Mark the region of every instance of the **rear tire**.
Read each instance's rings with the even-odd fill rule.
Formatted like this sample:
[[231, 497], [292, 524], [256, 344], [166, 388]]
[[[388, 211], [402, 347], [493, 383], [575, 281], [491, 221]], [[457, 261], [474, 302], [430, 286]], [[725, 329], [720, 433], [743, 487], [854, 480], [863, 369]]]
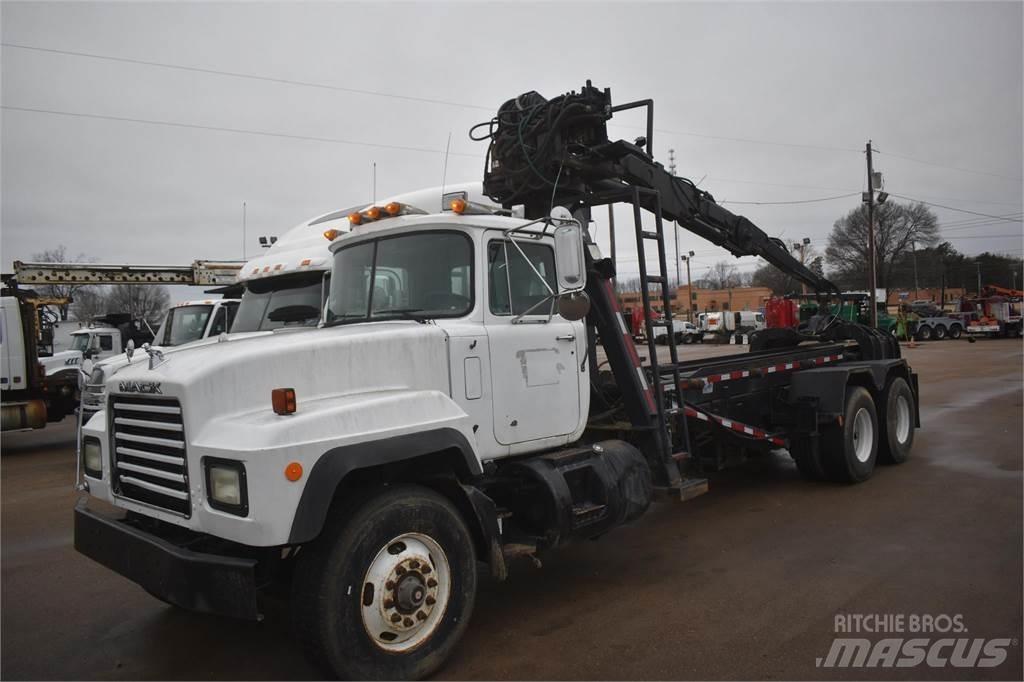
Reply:
[[833, 425], [822, 431], [821, 446], [821, 458], [824, 471], [829, 480], [848, 483], [857, 483], [865, 480], [872, 475], [878, 455], [879, 430], [875, 404], [867, 389], [857, 386], [850, 386], [846, 388], [845, 408], [842, 423]]
[[945, 326], [941, 325], [936, 325], [934, 329], [934, 338], [937, 340], [942, 340], [946, 337], [947, 333]]
[[879, 453], [878, 457], [879, 461], [888, 464], [899, 464], [905, 462], [909, 457], [914, 438], [915, 397], [906, 380], [901, 377], [896, 377], [889, 382], [883, 395], [879, 411], [880, 419]]
[[949, 332], [949, 337], [953, 339], [957, 339], [961, 338], [962, 334], [962, 326], [954, 324], [950, 327]]
[[432, 490], [417, 486], [400, 486], [386, 489], [348, 515], [336, 513], [317, 540], [300, 551], [293, 582], [292, 619], [299, 640], [312, 660], [338, 677], [353, 679], [421, 679], [439, 669], [467, 627], [475, 598], [477, 574], [472, 539], [467, 526], [452, 503]]

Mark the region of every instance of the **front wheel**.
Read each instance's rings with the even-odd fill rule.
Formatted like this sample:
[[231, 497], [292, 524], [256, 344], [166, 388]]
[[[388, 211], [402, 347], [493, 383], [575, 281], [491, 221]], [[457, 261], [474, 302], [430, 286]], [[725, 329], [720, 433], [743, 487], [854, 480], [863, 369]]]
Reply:
[[330, 520], [320, 538], [300, 551], [293, 583], [293, 620], [300, 640], [313, 660], [339, 677], [353, 679], [420, 679], [439, 669], [466, 628], [475, 601], [476, 579], [475, 555], [469, 529], [452, 503], [437, 493], [418, 486], [403, 486], [386, 490], [364, 504], [347, 518]]
[[924, 325], [919, 328], [917, 332], [916, 337], [918, 341], [929, 341], [932, 337], [932, 330], [930, 326]]

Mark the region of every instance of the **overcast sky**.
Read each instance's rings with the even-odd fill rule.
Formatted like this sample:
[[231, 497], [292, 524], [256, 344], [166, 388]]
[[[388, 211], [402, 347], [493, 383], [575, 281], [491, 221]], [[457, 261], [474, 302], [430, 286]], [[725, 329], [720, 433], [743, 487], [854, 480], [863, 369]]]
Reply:
[[[452, 134], [447, 180], [480, 180], [485, 146], [468, 140], [467, 131], [511, 97], [532, 89], [550, 97], [592, 80], [618, 103], [649, 97], [656, 101], [655, 154], [664, 163], [672, 147], [678, 170], [727, 203], [800, 201], [859, 192], [865, 187], [864, 143], [873, 139], [887, 191], [984, 214], [1020, 217], [1022, 206], [1022, 3], [574, 4], [356, 4], [2, 3], [2, 266], [59, 244], [104, 262], [185, 264], [196, 258], [238, 258], [242, 250], [242, 201], [248, 202], [248, 255], [256, 255], [258, 235], [276, 235], [308, 217], [371, 198], [371, 165], [377, 163], [377, 196], [440, 184], [445, 143]], [[727, 204], [773, 234], [797, 240], [808, 236], [820, 250], [835, 219], [858, 205], [855, 196], [815, 203], [772, 205]], [[946, 238], [967, 255], [990, 250], [1022, 256], [1021, 224], [936, 208]], [[331, 86], [325, 88], [41, 51], [58, 50]], [[695, 250], [694, 277], [727, 254], [684, 232], [683, 250]], [[236, 129], [323, 140], [299, 139], [94, 118], [86, 115]], [[640, 134], [641, 115], [617, 114], [611, 133], [628, 139]], [[636, 267], [623, 230], [620, 271]]]

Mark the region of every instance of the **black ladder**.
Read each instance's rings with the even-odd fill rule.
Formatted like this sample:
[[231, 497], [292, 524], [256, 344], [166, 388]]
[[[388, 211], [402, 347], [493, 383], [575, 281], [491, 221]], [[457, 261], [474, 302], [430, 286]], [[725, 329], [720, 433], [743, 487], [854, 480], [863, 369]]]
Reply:
[[[679, 363], [670, 295], [660, 194], [657, 190], [642, 189], [635, 186], [631, 189], [636, 237], [641, 296], [643, 306], [645, 330], [649, 354], [649, 372], [648, 377], [654, 396], [657, 414], [655, 424], [657, 432], [654, 439], [670, 488], [678, 489], [684, 496], [690, 482], [681, 477], [679, 462], [689, 457], [690, 443], [686, 417], [681, 415], [671, 423], [679, 428], [678, 439], [681, 448], [679, 452], [674, 452], [672, 432], [669, 427], [668, 412], [681, 412], [683, 406], [681, 400]], [[663, 306], [670, 360], [666, 374], [670, 374], [672, 382], [668, 390], [664, 385], [653, 330], [650, 286], [660, 286], [660, 296]], [[658, 251], [658, 275], [649, 274], [646, 260], [645, 245], [646, 241], [655, 241]], [[652, 231], [644, 229], [641, 210], [644, 206], [640, 200], [643, 194], [649, 199], [646, 208], [654, 214], [656, 228]], [[668, 407], [666, 395], [674, 396], [673, 405]]]

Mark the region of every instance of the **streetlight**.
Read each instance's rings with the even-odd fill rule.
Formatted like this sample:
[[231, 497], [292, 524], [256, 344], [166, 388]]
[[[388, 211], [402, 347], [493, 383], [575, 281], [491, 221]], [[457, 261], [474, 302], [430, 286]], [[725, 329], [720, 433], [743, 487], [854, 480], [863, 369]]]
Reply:
[[[811, 239], [804, 237], [801, 242], [794, 242], [793, 245], [794, 250], [798, 250], [800, 253], [800, 262], [803, 266], [805, 262], [805, 250], [810, 245]], [[802, 291], [803, 295], [807, 293], [806, 283], [801, 282]]]
[[690, 250], [687, 255], [680, 256], [680, 260], [686, 263], [688, 287], [687, 288], [687, 298], [688, 298], [686, 306], [687, 314], [687, 319], [691, 324], [693, 321], [692, 315], [693, 307], [692, 287], [690, 269], [690, 261], [694, 255], [694, 251]]

